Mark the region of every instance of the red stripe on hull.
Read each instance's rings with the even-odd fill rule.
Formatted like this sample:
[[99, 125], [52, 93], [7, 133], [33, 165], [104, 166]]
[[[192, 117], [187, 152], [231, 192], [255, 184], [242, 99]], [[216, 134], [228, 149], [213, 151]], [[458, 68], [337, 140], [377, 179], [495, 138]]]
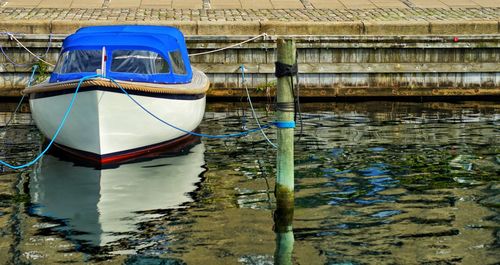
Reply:
[[105, 155], [100, 155], [84, 151], [78, 150], [58, 144], [54, 144], [54, 147], [58, 150], [53, 150], [61, 156], [68, 155], [72, 158], [79, 160], [85, 163], [89, 163], [96, 166], [100, 166], [126, 163], [144, 159], [151, 159], [165, 154], [178, 153], [187, 147], [190, 147], [200, 141], [200, 137], [187, 134], [176, 139], [152, 145]]

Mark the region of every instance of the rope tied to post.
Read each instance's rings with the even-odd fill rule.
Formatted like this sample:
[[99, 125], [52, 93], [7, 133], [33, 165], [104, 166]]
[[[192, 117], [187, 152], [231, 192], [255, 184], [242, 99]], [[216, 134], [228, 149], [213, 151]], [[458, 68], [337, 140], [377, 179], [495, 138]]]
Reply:
[[275, 125], [278, 128], [286, 129], [291, 128], [295, 128], [295, 121], [276, 121], [271, 124]]
[[[292, 78], [298, 74], [298, 67], [297, 62], [291, 65], [276, 61], [275, 64], [275, 76], [278, 78], [286, 77], [290, 77], [290, 81], [292, 92], [293, 94], [293, 80]], [[295, 112], [295, 107], [296, 103], [294, 102], [277, 102], [276, 105], [276, 109], [277, 111], [288, 112]]]
[[264, 125], [260, 124], [257, 128], [245, 130], [241, 132], [217, 135], [212, 135], [193, 132], [179, 127], [161, 118], [152, 112], [130, 95], [115, 79], [98, 75], [89, 75], [81, 78], [76, 86], [69, 104], [65, 112], [61, 121], [51, 139], [43, 151], [38, 154], [35, 158], [28, 162], [17, 166], [9, 163], [0, 159], [0, 167], [3, 166], [13, 169], [20, 169], [28, 167], [39, 161], [48, 151], [54, 143], [60, 132], [63, 128], [72, 109], [82, 84], [87, 80], [98, 78], [104, 78], [115, 84], [123, 93], [125, 95], [142, 110], [160, 122], [174, 129], [190, 135], [214, 139], [221, 139], [241, 137], [267, 129], [274, 125], [272, 122]]
[[294, 121], [278, 121], [274, 123], [275, 127], [282, 129], [295, 128], [295, 121], [297, 118], [297, 114], [296, 109], [300, 110], [299, 111], [299, 115], [301, 123], [301, 135], [302, 133], [302, 121], [300, 109], [299, 92], [299, 88], [297, 85], [297, 91], [295, 91], [293, 80], [294, 75], [298, 79], [298, 72], [297, 53], [295, 50], [294, 64], [289, 64], [278, 61], [275, 62], [275, 76], [278, 78], [282, 78], [289, 77], [290, 90], [291, 90], [293, 97], [293, 101], [276, 102], [276, 110], [280, 112], [291, 112], [295, 113]]
[[276, 61], [278, 62], [275, 62], [275, 75], [277, 78], [289, 76], [294, 76], [298, 74], [298, 65], [296, 61], [293, 65], [286, 64], [281, 62]]

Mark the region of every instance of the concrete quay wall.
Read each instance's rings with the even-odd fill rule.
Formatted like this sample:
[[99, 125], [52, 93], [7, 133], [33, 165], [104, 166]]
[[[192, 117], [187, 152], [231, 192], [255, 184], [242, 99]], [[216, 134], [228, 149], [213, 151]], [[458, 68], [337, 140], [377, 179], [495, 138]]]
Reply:
[[[21, 42], [38, 54], [45, 54], [51, 35], [50, 48], [46, 56], [47, 61], [54, 63], [57, 59], [62, 40], [81, 26], [109, 24], [148, 24], [177, 26], [185, 33], [190, 53], [198, 53], [228, 46], [263, 33], [269, 36], [224, 51], [191, 57], [193, 65], [206, 72], [212, 82], [209, 97], [240, 97], [244, 95], [240, 66], [245, 65], [247, 84], [254, 96], [268, 96], [273, 94], [275, 83], [274, 70], [276, 39], [280, 37], [295, 38], [298, 47], [299, 85], [303, 97], [352, 97], [391, 96], [399, 97], [410, 96], [500, 96], [500, 46], [499, 21], [487, 20], [407, 21], [340, 21], [336, 22], [286, 21], [240, 21], [236, 22], [222, 21], [125, 21], [12, 20], [0, 22], [0, 27], [16, 34]], [[15, 66], [4, 56], [0, 56], [0, 96], [17, 96], [29, 78], [30, 66]], [[0, 36], [0, 43], [9, 57], [18, 64], [29, 64], [36, 60], [6, 36]]]
[[396, 20], [322, 21], [304, 21], [288, 20], [284, 21], [266, 20], [244, 21], [231, 21], [219, 20], [215, 21], [151, 20], [78, 20], [16, 19], [7, 19], [0, 21], [0, 29], [11, 32], [29, 34], [71, 34], [81, 27], [88, 26], [118, 24], [147, 25], [161, 25], [178, 27], [185, 35], [209, 35], [222, 36], [245, 35], [257, 35], [263, 33], [271, 35], [311, 35], [315, 36], [334, 35], [372, 35], [376, 36], [413, 35], [462, 35], [471, 34], [475, 35], [500, 34], [500, 16], [496, 19], [482, 19], [478, 17], [466, 20], [459, 19], [433, 20]]

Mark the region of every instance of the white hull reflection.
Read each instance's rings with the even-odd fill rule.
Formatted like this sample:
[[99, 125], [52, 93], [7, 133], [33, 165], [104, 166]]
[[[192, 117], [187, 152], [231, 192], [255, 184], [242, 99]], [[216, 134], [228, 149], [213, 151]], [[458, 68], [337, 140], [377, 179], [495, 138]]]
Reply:
[[149, 220], [159, 216], [140, 214], [136, 212], [160, 209], [170, 209], [182, 207], [182, 204], [192, 201], [188, 193], [195, 191], [196, 185], [200, 180], [200, 176], [203, 171], [205, 146], [201, 143], [192, 148], [188, 154], [171, 157], [158, 158], [150, 161], [123, 165], [114, 169], [97, 170], [93, 168], [75, 166], [72, 162], [62, 161], [56, 157], [49, 155], [45, 156], [30, 181], [30, 192], [35, 214], [65, 221], [67, 228], [74, 232], [84, 232], [70, 237], [77, 240], [82, 240], [96, 246], [103, 246], [124, 237], [124, 234], [137, 231], [137, 223]]

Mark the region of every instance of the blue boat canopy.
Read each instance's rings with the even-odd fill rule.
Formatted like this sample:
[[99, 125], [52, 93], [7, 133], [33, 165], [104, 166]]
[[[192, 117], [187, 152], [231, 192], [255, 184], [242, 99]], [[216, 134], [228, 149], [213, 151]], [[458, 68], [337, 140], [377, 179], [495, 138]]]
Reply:
[[155, 83], [190, 83], [192, 78], [192, 71], [183, 34], [176, 28], [164, 26], [126, 25], [118, 25], [114, 26], [95, 26], [82, 28], [64, 40], [60, 56], [56, 66], [50, 78], [50, 83], [79, 79], [82, 77], [99, 73], [118, 80]]

